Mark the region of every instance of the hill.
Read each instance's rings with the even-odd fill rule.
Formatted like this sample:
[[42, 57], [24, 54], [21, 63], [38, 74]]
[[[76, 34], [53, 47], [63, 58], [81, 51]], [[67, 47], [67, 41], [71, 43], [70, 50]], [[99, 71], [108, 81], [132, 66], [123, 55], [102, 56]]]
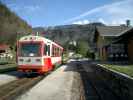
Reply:
[[38, 32], [42, 35], [61, 44], [61, 45], [65, 45], [66, 46], [69, 42], [74, 41], [86, 41], [88, 44], [91, 40], [92, 42], [92, 37], [95, 30], [95, 27], [98, 26], [103, 26], [103, 24], [101, 23], [89, 23], [91, 24], [81, 25], [67, 25], [59, 26], [44, 28], [46, 27], [39, 27], [33, 28], [33, 32], [35, 33]]
[[101, 23], [90, 23], [92, 24], [82, 25], [66, 25], [60, 26], [50, 27], [44, 28], [46, 27], [37, 27], [33, 28], [33, 32], [35, 33], [38, 32], [42, 35], [50, 39], [58, 42], [62, 44], [63, 44], [69, 41], [74, 41], [72, 40], [76, 41], [84, 39], [83, 40], [91, 41], [91, 38], [90, 37], [92, 36], [96, 26], [103, 26], [103, 24]]
[[72, 51], [71, 50], [83, 55], [84, 56], [85, 56], [90, 54], [88, 50], [91, 45], [90, 43], [92, 43], [93, 37], [95, 31], [95, 27], [98, 26], [104, 26], [104, 24], [100, 23], [89, 23], [91, 24], [81, 25], [66, 25], [51, 27], [39, 27], [33, 28], [33, 31], [34, 33], [39, 32], [40, 34], [41, 35], [50, 39], [57, 42], [57, 43], [61, 44], [64, 48], [64, 50], [68, 51]]
[[0, 43], [6, 43], [12, 45], [16, 42], [16, 39], [19, 34], [17, 33], [20, 33], [31, 32], [32, 30], [31, 26], [26, 23], [27, 22], [23, 20], [19, 17], [7, 7], [3, 4], [0, 2]]

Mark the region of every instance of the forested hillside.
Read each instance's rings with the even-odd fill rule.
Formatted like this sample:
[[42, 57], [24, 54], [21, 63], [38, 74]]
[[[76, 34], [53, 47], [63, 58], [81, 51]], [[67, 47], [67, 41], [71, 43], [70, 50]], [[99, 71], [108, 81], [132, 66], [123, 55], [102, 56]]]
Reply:
[[87, 41], [91, 41], [92, 38], [91, 37], [93, 34], [95, 30], [96, 25], [97, 26], [104, 25], [101, 23], [91, 23], [93, 24], [81, 25], [66, 25], [62, 26], [50, 27], [46, 28], [40, 27], [33, 28], [34, 33], [38, 32], [42, 35], [49, 38], [62, 44], [62, 45], [66, 43], [75, 40], [73, 41], [83, 40]]
[[25, 21], [20, 18], [13, 12], [3, 4], [0, 2], [0, 43], [4, 43], [3, 42], [8, 44], [10, 45], [14, 45], [16, 41], [18, 35], [21, 33], [21, 34], [31, 32], [32, 30], [31, 26], [30, 26], [25, 22], [27, 21]]

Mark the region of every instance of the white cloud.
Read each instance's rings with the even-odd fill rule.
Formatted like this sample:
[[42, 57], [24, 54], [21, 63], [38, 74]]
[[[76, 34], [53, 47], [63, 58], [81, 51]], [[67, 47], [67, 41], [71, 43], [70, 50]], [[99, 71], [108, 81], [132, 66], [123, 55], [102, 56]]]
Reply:
[[114, 20], [108, 25], [117, 25], [122, 24], [126, 24], [126, 21], [124, 20]]
[[89, 21], [87, 20], [83, 20], [83, 24], [89, 24]]
[[25, 10], [29, 10], [29, 11], [33, 12], [40, 9], [40, 7], [36, 5], [37, 6], [25, 6], [24, 8]]
[[8, 7], [14, 11], [20, 12], [24, 12], [29, 13], [34, 12], [40, 9], [40, 6], [36, 5], [19, 5], [19, 6], [16, 4], [14, 3], [10, 3], [12, 4], [7, 4]]
[[86, 20], [81, 20], [73, 22], [72, 24], [77, 24], [81, 25], [85, 24], [89, 24], [89, 21], [85, 19]]
[[[70, 23], [77, 20], [81, 20], [81, 19], [89, 17], [92, 15], [94, 17], [91, 17], [94, 21], [98, 21], [108, 24], [121, 24], [125, 23], [125, 20], [129, 19], [133, 19], [133, 15], [132, 11], [133, 7], [132, 4], [133, 6], [133, 0], [121, 0], [123, 1], [118, 1], [114, 3], [101, 6], [93, 9], [81, 14], [78, 16], [72, 18], [65, 21], [64, 23]], [[97, 16], [94, 16], [95, 15]]]
[[80, 24], [78, 25], [82, 24], [82, 21], [76, 21], [71, 24]]
[[104, 24], [108, 24], [103, 18], [99, 18], [98, 21]]

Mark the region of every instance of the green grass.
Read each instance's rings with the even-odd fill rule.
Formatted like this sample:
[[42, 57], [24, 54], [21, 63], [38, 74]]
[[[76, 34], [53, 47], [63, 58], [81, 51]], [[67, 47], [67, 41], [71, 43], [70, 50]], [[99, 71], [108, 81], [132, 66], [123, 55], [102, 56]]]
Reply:
[[121, 73], [123, 73], [129, 76], [133, 77], [133, 65], [120, 65], [106, 64], [101, 64], [104, 65], [105, 68], [109, 69], [120, 72]]
[[64, 54], [63, 57], [63, 63], [67, 63], [68, 59], [69, 59], [68, 54]]
[[15, 63], [16, 62], [13, 57], [13, 59], [9, 59], [3, 58], [5, 59], [0, 59], [0, 65], [10, 64], [11, 63]]
[[17, 70], [17, 67], [8, 67], [10, 68], [0, 69], [0, 73], [3, 73], [13, 71]]
[[17, 69], [17, 65], [13, 63], [10, 63], [6, 64], [0, 64], [0, 73], [3, 73], [16, 70]]

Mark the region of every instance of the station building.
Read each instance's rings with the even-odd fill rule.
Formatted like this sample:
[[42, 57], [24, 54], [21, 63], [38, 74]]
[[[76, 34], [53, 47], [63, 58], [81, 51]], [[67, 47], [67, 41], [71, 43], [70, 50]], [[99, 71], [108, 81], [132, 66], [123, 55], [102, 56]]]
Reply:
[[96, 27], [95, 33], [94, 36], [93, 41], [96, 47], [95, 52], [94, 52], [97, 59], [97, 60], [106, 61], [133, 61], [133, 55], [132, 51], [133, 47], [132, 49], [133, 44], [132, 37], [131, 37], [133, 33], [133, 28], [123, 25], [121, 26], [100, 26]]

